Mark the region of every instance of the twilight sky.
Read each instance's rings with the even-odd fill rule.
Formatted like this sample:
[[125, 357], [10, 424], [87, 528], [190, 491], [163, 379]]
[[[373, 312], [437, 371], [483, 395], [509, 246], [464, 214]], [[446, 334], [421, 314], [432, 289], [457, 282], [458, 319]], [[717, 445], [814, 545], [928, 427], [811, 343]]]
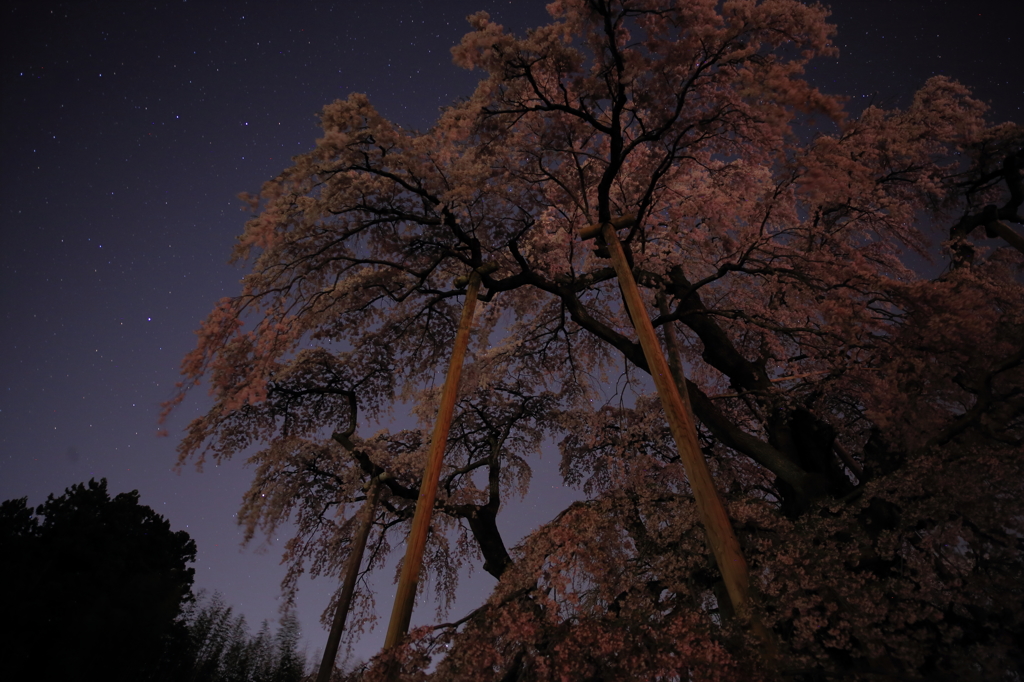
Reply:
[[[194, 343], [193, 331], [218, 298], [234, 294], [244, 270], [225, 264], [244, 220], [236, 194], [254, 190], [288, 165], [291, 156], [311, 149], [318, 134], [315, 114], [326, 102], [364, 91], [382, 113], [405, 127], [427, 128], [443, 105], [470, 93], [478, 76], [451, 66], [449, 50], [467, 29], [464, 16], [482, 8], [515, 33], [547, 22], [542, 0], [377, 0], [370, 3], [293, 0], [289, 2], [54, 2], [17, 0], [0, 13], [0, 93], [0, 500], [26, 496], [33, 505], [77, 482], [106, 476], [111, 494], [138, 489], [142, 500], [197, 541], [196, 587], [219, 591], [256, 629], [261, 620], [278, 618], [281, 544], [259, 539], [243, 550], [233, 516], [251, 477], [240, 461], [196, 473], [190, 465], [175, 473], [175, 447], [183, 425], [209, 405], [197, 392], [173, 415], [167, 439], [156, 436], [159, 404], [171, 397], [181, 359]], [[812, 65], [807, 76], [825, 92], [849, 95], [855, 108], [868, 101], [900, 107], [929, 76], [944, 73], [965, 83], [992, 105], [991, 120], [1024, 122], [1024, 1], [1006, 0], [832, 0], [841, 58]], [[504, 510], [499, 522], [508, 546], [562, 509], [575, 493], [561, 488], [553, 452], [537, 465], [529, 498]], [[302, 585], [297, 608], [310, 655], [316, 654], [327, 638], [317, 619], [336, 583], [321, 578]], [[393, 597], [390, 573], [377, 579], [379, 626], [357, 646], [356, 657], [367, 658], [379, 649]], [[460, 617], [484, 600], [494, 580], [479, 569], [463, 586], [451, 619]], [[413, 614], [413, 626], [434, 620], [432, 604], [422, 603]]]

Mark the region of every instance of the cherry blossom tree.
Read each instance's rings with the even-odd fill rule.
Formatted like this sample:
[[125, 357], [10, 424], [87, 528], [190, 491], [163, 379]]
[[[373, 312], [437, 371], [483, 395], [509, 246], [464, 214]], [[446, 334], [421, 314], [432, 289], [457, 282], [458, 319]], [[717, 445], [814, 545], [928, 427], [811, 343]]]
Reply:
[[[383, 118], [362, 94], [325, 106], [318, 146], [248, 199], [253, 211], [234, 256], [250, 265], [240, 295], [221, 301], [199, 330], [199, 346], [185, 359], [183, 393], [205, 378], [217, 402], [189, 426], [181, 458], [230, 457], [257, 443], [254, 483], [240, 515], [250, 536], [292, 519], [300, 531], [287, 546], [290, 590], [303, 570], [336, 576], [344, 566], [366, 480], [387, 474], [367, 571], [378, 567], [408, 526], [438, 392], [465, 291], [453, 281], [472, 270], [487, 271], [425, 561], [443, 602], [454, 594], [459, 565], [480, 560], [500, 582], [488, 603], [462, 621], [420, 630], [364, 675], [373, 680], [400, 665], [409, 679], [824, 679], [1012, 679], [1021, 672], [1022, 440], [1024, 433], [1024, 290], [1021, 279], [1024, 131], [1015, 124], [991, 125], [966, 88], [941, 76], [927, 81], [905, 110], [867, 109], [855, 116], [801, 78], [809, 59], [835, 54], [825, 8], [791, 0], [563, 1], [548, 6], [554, 22], [517, 38], [479, 13], [454, 55], [457, 64], [486, 74], [471, 97], [447, 109], [427, 132], [404, 130]], [[755, 610], [776, 641], [774, 656], [755, 646], [725, 599], [686, 480], [605, 247], [579, 239], [582, 227], [615, 224], [656, 329], [674, 333], [703, 450], [747, 557]], [[529, 485], [529, 459], [549, 438], [560, 443], [563, 478], [589, 495], [510, 550], [494, 523], [503, 501]], [[398, 409], [418, 415], [423, 428], [359, 437], [359, 424], [382, 423]], [[364, 617], [372, 612], [369, 592], [361, 589]]]

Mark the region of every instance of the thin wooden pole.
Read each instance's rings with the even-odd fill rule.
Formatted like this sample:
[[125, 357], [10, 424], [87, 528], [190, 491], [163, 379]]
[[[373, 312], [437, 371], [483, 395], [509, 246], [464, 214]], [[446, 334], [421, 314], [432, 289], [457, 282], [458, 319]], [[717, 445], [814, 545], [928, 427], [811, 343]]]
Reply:
[[474, 270], [469, 277], [465, 302], [459, 327], [456, 336], [447, 376], [442, 392], [440, 405], [410, 533], [393, 609], [383, 649], [388, 650], [398, 644], [408, 631], [428, 531], [449, 430], [452, 420], [464, 359], [468, 345], [469, 334], [481, 281], [480, 273]]
[[372, 478], [367, 491], [367, 497], [360, 511], [361, 517], [361, 524], [354, 539], [346, 567], [346, 573], [339, 602], [333, 619], [332, 626], [317, 676], [316, 682], [328, 682], [333, 672], [341, 636], [350, 606], [369, 533], [376, 515], [376, 508], [379, 497], [382, 474]]
[[[699, 515], [734, 609], [741, 619], [748, 620], [750, 615], [748, 601], [749, 579], [747, 565], [722, 503], [714, 486], [709, 469], [700, 450], [695, 423], [689, 409], [688, 400], [684, 402], [657, 338], [615, 230], [629, 225], [624, 218], [600, 226], [600, 234], [607, 248], [622, 291], [627, 308], [636, 330], [652, 377], [658, 392], [697, 505]], [[581, 235], [592, 235], [596, 230], [592, 226], [581, 231]]]
[[1019, 251], [1024, 253], [1024, 237], [1022, 237], [1016, 232], [1005, 222], [1000, 220], [997, 220], [990, 223], [986, 226], [987, 235], [991, 237], [1000, 237]]

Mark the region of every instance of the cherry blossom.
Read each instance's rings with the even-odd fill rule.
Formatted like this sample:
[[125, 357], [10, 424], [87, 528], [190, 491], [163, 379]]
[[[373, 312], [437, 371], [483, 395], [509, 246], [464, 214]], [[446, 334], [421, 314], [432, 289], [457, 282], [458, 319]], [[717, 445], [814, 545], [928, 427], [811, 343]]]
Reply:
[[[476, 91], [423, 132], [405, 130], [384, 119], [361, 94], [325, 106], [318, 146], [246, 200], [253, 212], [234, 254], [248, 269], [240, 295], [220, 302], [200, 329], [198, 346], [185, 360], [181, 395], [205, 380], [215, 405], [189, 426], [180, 461], [231, 458], [253, 446], [254, 483], [239, 515], [250, 537], [292, 520], [300, 531], [286, 547], [289, 591], [301, 572], [338, 576], [346, 558], [366, 480], [387, 474], [366, 571], [379, 569], [408, 528], [438, 391], [465, 293], [457, 278], [488, 264], [424, 565], [438, 589], [441, 619], [463, 563], [479, 563], [500, 581], [488, 603], [459, 622], [421, 629], [362, 673], [366, 681], [401, 671], [406, 679], [1010, 679], [1020, 674], [1022, 526], [1021, 444], [1024, 433], [1024, 294], [1020, 238], [1024, 131], [1015, 124], [992, 125], [966, 87], [940, 76], [925, 82], [906, 110], [870, 107], [854, 117], [801, 77], [810, 59], [836, 54], [825, 8], [792, 0], [562, 1], [549, 5], [553, 23], [517, 38], [480, 12], [453, 55], [456, 63], [485, 74]], [[629, 215], [620, 237], [656, 329], [675, 330], [701, 443], [750, 567], [754, 607], [775, 638], [775, 655], [756, 645], [729, 607], [607, 253], [578, 232]], [[560, 444], [562, 478], [588, 496], [510, 549], [495, 524], [504, 501], [528, 489], [531, 460], [549, 440]], [[400, 413], [417, 417], [420, 427], [366, 434]], [[372, 616], [372, 596], [363, 586], [357, 628]]]

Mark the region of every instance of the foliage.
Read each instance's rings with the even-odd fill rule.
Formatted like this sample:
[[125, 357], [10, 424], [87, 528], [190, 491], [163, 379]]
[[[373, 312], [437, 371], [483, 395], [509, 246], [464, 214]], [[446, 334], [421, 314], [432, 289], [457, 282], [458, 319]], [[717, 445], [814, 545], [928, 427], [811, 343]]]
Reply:
[[5, 667], [14, 679], [80, 680], [84, 671], [102, 671], [106, 680], [173, 679], [185, 632], [178, 618], [190, 600], [194, 569], [186, 565], [195, 560], [196, 546], [185, 531], [171, 531], [169, 523], [149, 507], [139, 504], [137, 490], [110, 498], [105, 479], [71, 486], [58, 498], [51, 494], [44, 503], [33, 510], [25, 498], [4, 501], [0, 507], [0, 579], [6, 586], [0, 604], [10, 626], [5, 639]]
[[[981, 241], [1021, 218], [1024, 132], [1017, 124], [990, 125], [966, 88], [940, 76], [926, 82], [905, 111], [869, 107], [855, 117], [801, 79], [808, 60], [835, 53], [824, 8], [791, 0], [561, 1], [549, 5], [554, 22], [517, 39], [481, 13], [469, 18], [473, 29], [453, 51], [456, 63], [487, 74], [471, 97], [447, 109], [428, 132], [405, 131], [381, 117], [361, 94], [325, 106], [317, 147], [248, 199], [254, 211], [234, 255], [250, 264], [240, 296], [222, 300], [200, 328], [198, 347], [184, 361], [184, 391], [206, 378], [217, 402], [190, 425], [181, 447], [181, 459], [228, 458], [257, 443], [255, 478], [240, 515], [250, 537], [292, 518], [299, 530], [287, 547], [288, 590], [301, 572], [336, 575], [344, 564], [365, 479], [389, 473], [368, 570], [380, 568], [392, 542], [405, 536], [425, 452], [427, 427], [360, 438], [356, 424], [385, 419], [400, 400], [427, 424], [436, 407], [435, 378], [447, 359], [463, 290], [451, 281], [475, 267], [492, 264], [464, 379], [426, 563], [443, 603], [454, 594], [458, 566], [479, 557], [500, 582], [488, 605], [457, 624], [422, 631], [391, 654], [412, 679], [754, 679], [779, 675], [809, 679], [1013, 679], [1020, 675], [1022, 538], [1021, 442], [1024, 435], [1024, 292], [1019, 251]], [[724, 606], [686, 483], [603, 249], [578, 239], [580, 228], [626, 215], [636, 219], [622, 239], [657, 328], [673, 327], [681, 338], [689, 394], [703, 446], [751, 567], [757, 611], [776, 639], [778, 655], [765, 660]], [[563, 477], [590, 495], [508, 552], [494, 523], [502, 501], [529, 485], [529, 459], [549, 437], [560, 442]]]
[[225, 603], [219, 594], [214, 594], [207, 602], [192, 606], [183, 618], [188, 630], [189, 650], [187, 658], [190, 668], [180, 679], [189, 682], [297, 682], [304, 676], [305, 658], [298, 650], [300, 635], [298, 622], [291, 612], [283, 617], [275, 634], [271, 634], [268, 623], [264, 621], [255, 637], [249, 633], [244, 615], [234, 616], [232, 608]]

